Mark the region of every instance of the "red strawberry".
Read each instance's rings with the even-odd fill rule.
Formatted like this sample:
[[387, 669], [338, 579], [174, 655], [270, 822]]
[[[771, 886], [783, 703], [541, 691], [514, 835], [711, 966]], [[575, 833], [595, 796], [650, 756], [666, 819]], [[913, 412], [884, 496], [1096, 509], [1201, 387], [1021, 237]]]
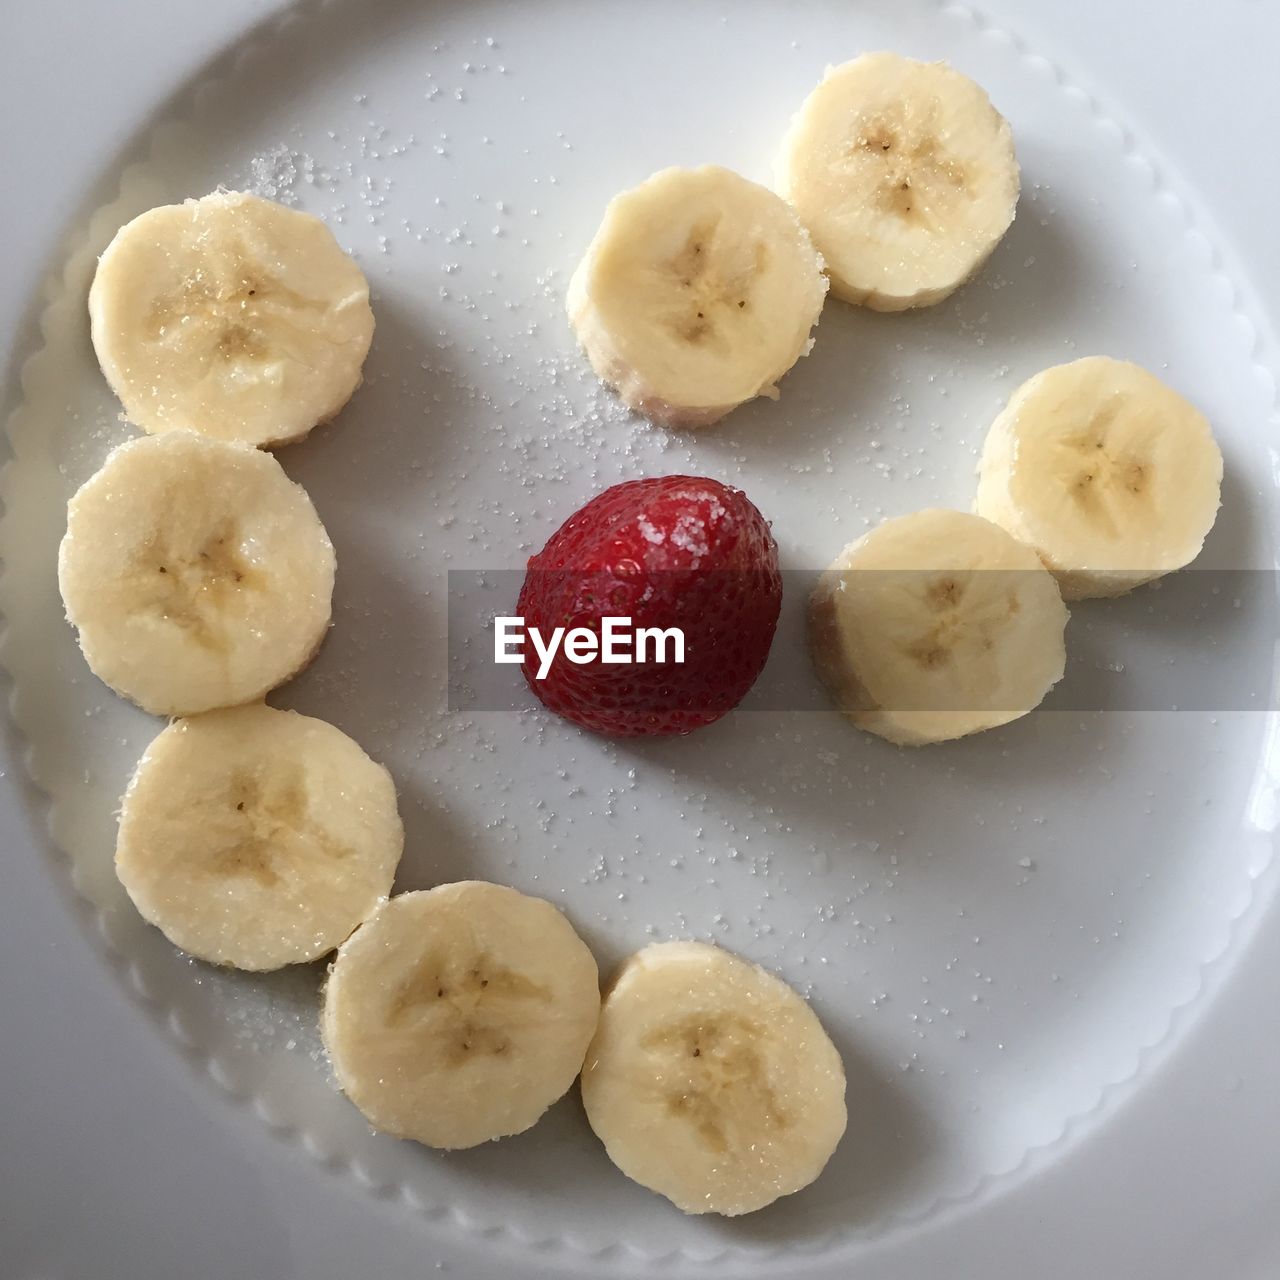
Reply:
[[672, 476], [616, 484], [571, 516], [530, 561], [517, 606], [527, 632], [536, 626], [546, 640], [557, 627], [585, 627], [599, 636], [604, 616], [630, 617], [633, 627], [681, 628], [685, 639], [685, 661], [677, 665], [671, 647], [664, 663], [605, 664], [597, 657], [583, 664], [572, 663], [560, 647], [544, 680], [535, 679], [539, 663], [526, 637], [524, 673], [535, 694], [550, 709], [588, 730], [614, 736], [683, 734], [717, 720], [742, 700], [765, 665], [780, 610], [782, 587], [776, 544], [763, 516], [741, 491], [704, 477]]

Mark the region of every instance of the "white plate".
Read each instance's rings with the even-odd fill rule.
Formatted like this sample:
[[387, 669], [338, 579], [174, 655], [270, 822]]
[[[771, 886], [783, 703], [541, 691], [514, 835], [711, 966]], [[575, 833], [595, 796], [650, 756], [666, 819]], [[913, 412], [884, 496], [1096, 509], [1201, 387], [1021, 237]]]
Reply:
[[[514, 569], [585, 498], [623, 477], [692, 470], [739, 483], [772, 520], [787, 568], [816, 568], [871, 522], [927, 504], [969, 505], [975, 452], [990, 418], [1021, 379], [1045, 365], [1100, 350], [1147, 364], [1205, 408], [1228, 459], [1223, 511], [1201, 565], [1270, 571], [1279, 511], [1265, 427], [1275, 404], [1245, 312], [1202, 209], [1132, 131], [1053, 59], [963, 8], [916, 0], [791, 4], [512, 5], [304, 4], [248, 37], [151, 129], [145, 160], [122, 171], [118, 195], [89, 219], [43, 317], [44, 347], [26, 369], [3, 486], [5, 658], [31, 776], [49, 794], [51, 830], [125, 980], [164, 1031], [153, 1052], [185, 1056], [290, 1142], [294, 1161], [320, 1160], [394, 1229], [422, 1232], [479, 1268], [643, 1271], [716, 1261], [733, 1273], [765, 1274], [791, 1258], [829, 1274], [1013, 1195], [1031, 1174], [1063, 1161], [1171, 1056], [1263, 913], [1275, 828], [1270, 650], [1276, 634], [1272, 579], [1198, 578], [1075, 611], [1072, 676], [1049, 710], [978, 740], [907, 753], [857, 734], [830, 712], [743, 711], [691, 740], [610, 745], [542, 715], [449, 711], [445, 703], [446, 571]], [[372, 1134], [331, 1085], [315, 1045], [315, 969], [267, 979], [228, 977], [182, 959], [134, 914], [110, 872], [116, 798], [156, 723], [111, 697], [84, 668], [58, 602], [53, 568], [66, 498], [126, 434], [85, 341], [84, 297], [94, 258], [120, 223], [149, 206], [221, 184], [248, 187], [323, 215], [371, 276], [379, 327], [364, 387], [336, 423], [279, 456], [313, 496], [339, 551], [337, 625], [316, 665], [275, 700], [334, 720], [393, 768], [409, 833], [401, 888], [468, 876], [502, 880], [559, 901], [608, 965], [653, 937], [706, 935], [779, 970], [810, 996], [847, 1058], [851, 1130], [815, 1187], [743, 1222], [686, 1219], [612, 1170], [571, 1097], [521, 1139], [447, 1157]], [[786, 119], [829, 62], [876, 46], [950, 60], [982, 82], [1014, 125], [1025, 178], [1019, 220], [982, 276], [950, 302], [924, 314], [885, 318], [831, 304], [814, 353], [784, 382], [781, 404], [757, 403], [701, 437], [666, 435], [624, 414], [588, 374], [562, 319], [562, 289], [609, 196], [665, 164], [719, 160], [763, 181]], [[790, 595], [770, 665], [804, 672], [800, 595]]]

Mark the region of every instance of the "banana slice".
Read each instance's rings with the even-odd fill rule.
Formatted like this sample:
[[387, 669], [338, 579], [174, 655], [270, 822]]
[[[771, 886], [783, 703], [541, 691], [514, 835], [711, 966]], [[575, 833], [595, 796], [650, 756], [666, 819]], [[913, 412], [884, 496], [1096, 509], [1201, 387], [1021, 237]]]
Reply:
[[404, 843], [391, 776], [335, 726], [300, 714], [255, 704], [177, 720], [158, 735], [140, 761], [123, 800], [116, 854], [116, 873], [142, 916], [182, 950], [213, 963], [258, 971], [314, 960], [340, 945], [389, 892]]
[[975, 510], [1036, 549], [1056, 578], [1066, 599], [1119, 595], [1190, 563], [1198, 555], [1219, 511], [1223, 460], [1207, 420], [1193, 406], [1138, 365], [1105, 357], [1090, 357], [1048, 369], [1021, 386], [990, 429], [981, 458]]
[[805, 101], [786, 135], [778, 165], [779, 190], [794, 206], [825, 259], [834, 296], [881, 311], [895, 311], [938, 303], [974, 274], [986, 260], [1013, 221], [1021, 181], [1009, 126], [979, 85], [944, 63], [923, 63], [885, 52], [867, 54], [832, 69]]
[[104, 373], [132, 422], [151, 433], [185, 428], [223, 439], [270, 447], [299, 439], [339, 411], [359, 384], [374, 327], [366, 279], [320, 219], [245, 193], [219, 191], [200, 199], [149, 210], [120, 229], [102, 256], [89, 294], [92, 340]]
[[574, 1083], [598, 1019], [600, 1002], [597, 966], [590, 952], [562, 914], [548, 902], [493, 883], [461, 882], [390, 898], [339, 950], [324, 993], [321, 1031], [340, 1087], [375, 1128], [441, 1149], [463, 1148], [527, 1130]]
[[626, 405], [668, 426], [699, 427], [711, 424], [742, 403], [758, 396], [777, 398], [776, 382], [809, 350], [827, 289], [820, 258], [791, 210], [777, 195], [724, 168], [706, 166], [695, 169], [668, 168], [612, 200], [596, 235], [570, 283], [566, 304], [571, 324], [597, 375], [617, 391]]
[[933, 509], [889, 520], [848, 546], [822, 576], [810, 602], [810, 645], [816, 668], [840, 709], [859, 727], [901, 745], [917, 745], [945, 741], [1008, 723], [1035, 708], [1064, 673], [1066, 610], [1056, 584], [1032, 550], [995, 525], [973, 514]]
[[123, 443], [71, 499], [59, 557], [59, 583], [66, 610], [91, 670], [113, 689], [157, 715], [187, 714], [253, 701], [306, 666], [322, 642], [329, 622], [335, 569], [334, 550], [309, 498], [269, 454], [183, 431]]
[[629, 1177], [667, 1198], [685, 1213], [733, 1216], [757, 1210], [812, 1183], [822, 1171], [846, 1128], [845, 1075], [840, 1056], [808, 1004], [778, 977], [716, 946], [698, 942], [671, 942], [647, 947], [624, 963], [607, 995], [582, 1076], [582, 1096], [589, 1122], [615, 1164]]

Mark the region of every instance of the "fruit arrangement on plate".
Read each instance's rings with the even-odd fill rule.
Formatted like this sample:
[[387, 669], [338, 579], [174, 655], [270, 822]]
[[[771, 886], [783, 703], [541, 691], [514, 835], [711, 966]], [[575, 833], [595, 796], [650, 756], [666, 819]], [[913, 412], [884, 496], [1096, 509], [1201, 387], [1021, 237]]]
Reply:
[[[336, 553], [310, 500], [270, 452], [335, 416], [358, 387], [375, 328], [366, 279], [320, 220], [255, 196], [224, 191], [148, 212], [121, 228], [102, 257], [88, 298], [95, 352], [130, 421], [147, 433], [116, 448], [71, 500], [58, 563], [62, 597], [89, 667], [114, 691], [170, 721], [140, 759], [121, 806], [116, 873], [140, 913], [187, 954], [255, 972], [332, 957], [320, 1029], [338, 1085], [375, 1128], [440, 1149], [466, 1147], [526, 1130], [579, 1078], [587, 1119], [620, 1170], [689, 1213], [746, 1214], [818, 1177], [845, 1130], [845, 1074], [839, 1055], [807, 1002], [772, 973], [703, 940], [657, 942], [626, 960], [602, 994], [595, 959], [566, 917], [548, 902], [478, 880], [393, 895], [404, 839], [392, 777], [337, 727], [262, 701], [314, 657], [330, 624]], [[612, 201], [567, 290], [567, 317], [594, 371], [629, 407], [668, 429], [702, 430], [755, 397], [778, 398], [778, 382], [808, 352], [827, 297], [885, 312], [937, 304], [979, 270], [1014, 219], [1020, 180], [1010, 127], [978, 85], [952, 68], [875, 52], [833, 69], [800, 108], [782, 144], [775, 192], [719, 167], [663, 170]], [[891, 518], [836, 554], [809, 600], [809, 639], [816, 675], [855, 727], [908, 747], [948, 741], [1004, 724], [1034, 709], [1065, 672], [1067, 600], [1121, 594], [1191, 562], [1216, 518], [1223, 462], [1205, 417], [1148, 371], [1098, 355], [1046, 370], [1023, 385], [992, 425], [982, 453], [973, 512], [930, 509]], [[531, 627], [602, 633], [612, 617], [683, 637], [681, 654], [627, 667], [556, 653], [525, 679], [542, 705], [594, 735], [688, 735], [732, 712], [761, 674], [774, 639], [784, 588], [770, 519], [741, 491], [704, 477], [675, 474], [619, 484], [584, 503], [529, 561], [516, 610]]]

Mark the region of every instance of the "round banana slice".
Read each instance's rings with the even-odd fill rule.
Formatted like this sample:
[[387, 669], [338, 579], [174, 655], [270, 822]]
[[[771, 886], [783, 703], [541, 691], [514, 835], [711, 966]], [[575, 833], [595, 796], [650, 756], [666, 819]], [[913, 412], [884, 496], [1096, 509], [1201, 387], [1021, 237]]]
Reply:
[[826, 261], [833, 295], [883, 312], [939, 303], [979, 269], [1012, 223], [1021, 182], [1010, 129], [980, 86], [944, 63], [924, 63], [881, 51], [866, 54], [831, 70], [805, 101], [786, 135], [778, 165], [779, 190], [794, 206]]
[[857, 726], [903, 746], [941, 742], [1008, 723], [1035, 708], [1064, 673], [1067, 612], [1054, 579], [1029, 548], [992, 523], [969, 513], [932, 509], [887, 521], [845, 548], [821, 578], [810, 602], [810, 645], [817, 671], [839, 707]]
[[200, 199], [150, 210], [122, 227], [101, 257], [89, 294], [92, 340], [103, 371], [131, 421], [151, 434], [181, 428], [266, 447], [297, 440], [339, 411], [359, 384], [374, 327], [366, 279], [320, 219], [246, 193], [219, 191]]
[[461, 882], [388, 900], [338, 951], [324, 994], [321, 1028], [339, 1086], [375, 1128], [437, 1148], [464, 1148], [527, 1130], [574, 1083], [598, 1020], [600, 1003], [598, 972], [593, 956], [562, 914], [550, 903], [493, 883]]
[[335, 568], [334, 550], [306, 492], [288, 478], [271, 454], [185, 432], [135, 439], [116, 448], [69, 502], [67, 529], [59, 553], [59, 583], [68, 618], [76, 628], [88, 666], [112, 689], [158, 715], [187, 714], [254, 701], [307, 665], [323, 640], [330, 617]]
[[1119, 595], [1190, 563], [1199, 553], [1219, 509], [1223, 459], [1206, 418], [1178, 394], [1136, 364], [1098, 356], [1050, 368], [1020, 386], [990, 429], [982, 454], [975, 510], [1033, 547], [1056, 577], [1065, 599]]
[[706, 166], [695, 169], [668, 168], [612, 200], [596, 235], [570, 283], [566, 304], [571, 324], [597, 375], [616, 390], [626, 405], [667, 426], [699, 427], [711, 424], [742, 403], [758, 396], [777, 398], [776, 382], [810, 349], [827, 288], [821, 260], [791, 209], [775, 194], [725, 168]]
[[589, 1122], [615, 1164], [631, 1179], [662, 1195], [688, 1214], [714, 1213], [733, 1216], [755, 1211], [812, 1183], [822, 1171], [846, 1129], [845, 1076], [841, 1058], [808, 1003], [776, 976], [716, 946], [698, 942], [669, 942], [647, 947], [624, 963], [607, 995], [582, 1076], [582, 1096]]
[[153, 741], [138, 765], [123, 800], [116, 853], [116, 873], [142, 916], [182, 950], [214, 963], [257, 972], [313, 960], [340, 945], [389, 892], [404, 843], [391, 775], [337, 728], [320, 720], [256, 704], [176, 720]]

